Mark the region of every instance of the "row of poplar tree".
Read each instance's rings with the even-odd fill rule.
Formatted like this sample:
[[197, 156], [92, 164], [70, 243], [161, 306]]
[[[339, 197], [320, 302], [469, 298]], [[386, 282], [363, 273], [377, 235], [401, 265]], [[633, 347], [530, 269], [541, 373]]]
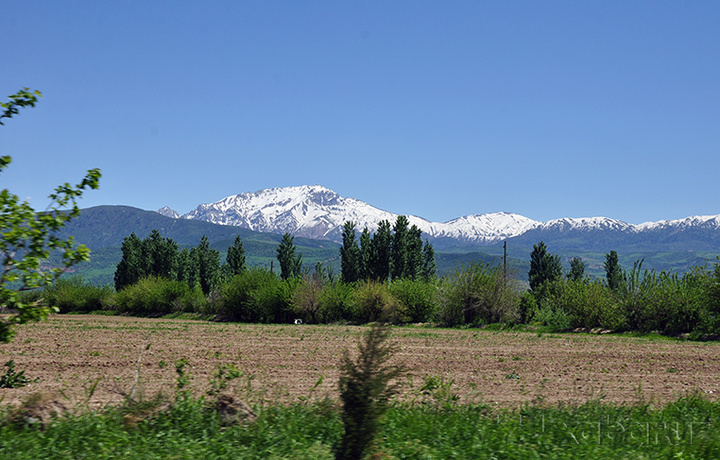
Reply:
[[245, 251], [241, 239], [237, 235], [233, 246], [229, 246], [225, 263], [221, 264], [219, 251], [210, 248], [207, 236], [202, 236], [200, 243], [197, 247], [179, 249], [177, 243], [169, 238], [162, 237], [158, 230], [153, 230], [147, 238], [141, 239], [133, 233], [124, 239], [121, 246], [122, 257], [116, 268], [114, 279], [116, 292], [147, 277], [159, 277], [171, 280], [184, 281], [190, 286], [199, 285], [204, 293], [208, 294], [224, 276], [230, 277], [243, 271], [245, 267]]
[[346, 283], [361, 280], [374, 280], [384, 282], [389, 278], [396, 279], [428, 280], [436, 276], [436, 266], [433, 246], [426, 240], [422, 242], [422, 231], [415, 225], [410, 226], [407, 216], [399, 215], [392, 229], [388, 220], [380, 221], [374, 234], [366, 227], [362, 230], [358, 242], [354, 223], [349, 221], [344, 224], [342, 235], [343, 245], [340, 250], [342, 278]]
[[[171, 239], [163, 237], [158, 230], [153, 230], [147, 238], [141, 239], [133, 233], [124, 239], [121, 246], [122, 257], [116, 268], [114, 282], [117, 291], [134, 284], [145, 277], [157, 277], [185, 282], [190, 286], [199, 286], [206, 295], [222, 281], [242, 272], [246, 267], [245, 249], [239, 235], [228, 249], [225, 263], [221, 263], [219, 251], [210, 248], [207, 237], [203, 236], [198, 246], [180, 249], [177, 243]], [[343, 245], [340, 250], [342, 280], [349, 283], [360, 280], [417, 279], [429, 280], [435, 276], [434, 248], [427, 240], [423, 243], [421, 230], [415, 225], [410, 226], [406, 216], [399, 216], [392, 228], [387, 219], [380, 222], [375, 233], [371, 235], [368, 228], [363, 229], [358, 241], [354, 223], [346, 222], [343, 228]], [[302, 276], [302, 255], [298, 252], [291, 235], [285, 232], [277, 249], [277, 257], [282, 280]]]

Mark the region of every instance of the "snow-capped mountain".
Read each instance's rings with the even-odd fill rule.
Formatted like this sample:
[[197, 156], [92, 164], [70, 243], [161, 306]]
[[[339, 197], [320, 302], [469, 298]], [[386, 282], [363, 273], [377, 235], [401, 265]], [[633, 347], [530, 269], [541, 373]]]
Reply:
[[[158, 211], [163, 215], [204, 221], [219, 224], [236, 226], [266, 233], [289, 233], [299, 236], [340, 241], [342, 228], [346, 221], [354, 222], [358, 231], [366, 227], [373, 231], [381, 220], [388, 220], [392, 225], [398, 215], [374, 207], [360, 200], [342, 197], [333, 191], [319, 185], [265, 189], [255, 192], [230, 196], [214, 203], [202, 204], [192, 211], [181, 216], [166, 207]], [[450, 239], [473, 244], [490, 244], [524, 235], [528, 238], [550, 238], [571, 233], [580, 232], [587, 236], [611, 233], [627, 235], [652, 234], [659, 238], [665, 238], [680, 231], [720, 231], [720, 216], [696, 216], [678, 220], [651, 222], [635, 225], [606, 217], [568, 218], [539, 222], [517, 214], [500, 212], [460, 217], [446, 222], [431, 222], [418, 216], [408, 216], [411, 225], [417, 225], [430, 239]]]
[[[214, 203], [201, 205], [180, 218], [201, 220], [213, 223], [237, 226], [257, 231], [273, 233], [285, 233], [312, 238], [323, 238], [339, 241], [343, 226], [346, 221], [354, 222], [359, 232], [366, 227], [373, 231], [381, 220], [388, 220], [392, 225], [398, 215], [374, 207], [357, 199], [342, 197], [335, 192], [319, 185], [267, 189], [255, 192], [231, 196]], [[466, 216], [442, 223], [432, 222], [416, 216], [408, 216], [409, 224], [418, 226], [425, 235], [436, 238], [452, 238], [469, 242], [490, 243], [520, 234], [540, 223], [516, 214], [506, 213], [493, 213], [481, 215]]]
[[159, 209], [156, 212], [164, 216], [174, 218], [179, 218], [180, 214], [176, 211], [172, 209], [167, 206], [164, 207]]

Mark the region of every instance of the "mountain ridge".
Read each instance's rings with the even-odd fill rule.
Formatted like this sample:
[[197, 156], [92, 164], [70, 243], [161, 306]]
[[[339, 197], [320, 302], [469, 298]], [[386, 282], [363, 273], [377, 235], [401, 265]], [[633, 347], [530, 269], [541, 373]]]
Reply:
[[[342, 225], [347, 221], [353, 221], [359, 231], [366, 227], [373, 230], [381, 220], [389, 220], [392, 224], [398, 215], [375, 207], [358, 199], [342, 197], [335, 192], [320, 185], [279, 187], [232, 195], [213, 203], [201, 204], [195, 209], [180, 216], [166, 206], [157, 211], [166, 216], [234, 226], [267, 233], [289, 233], [301, 237], [328, 239], [337, 242], [341, 240]], [[475, 245], [490, 245], [529, 233], [566, 232], [621, 232], [627, 234], [649, 234], [660, 231], [683, 231], [697, 228], [720, 232], [720, 215], [691, 216], [681, 219], [647, 222], [637, 225], [606, 217], [564, 218], [541, 222], [508, 211], [462, 216], [445, 222], [433, 222], [418, 216], [408, 215], [409, 224], [418, 226], [426, 236], [432, 239], [451, 239]]]

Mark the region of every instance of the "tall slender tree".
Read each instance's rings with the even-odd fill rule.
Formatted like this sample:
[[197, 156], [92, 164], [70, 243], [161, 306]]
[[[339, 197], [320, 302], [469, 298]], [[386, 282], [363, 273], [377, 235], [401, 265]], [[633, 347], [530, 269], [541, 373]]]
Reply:
[[226, 259], [226, 263], [228, 267], [228, 275], [233, 276], [242, 273], [245, 269], [246, 258], [244, 246], [240, 236], [236, 235], [233, 246], [228, 247]]
[[373, 249], [371, 236], [369, 229], [365, 226], [360, 236], [360, 251], [359, 274], [359, 278], [365, 280], [373, 279], [372, 268]]
[[342, 235], [343, 245], [340, 250], [341, 260], [341, 274], [344, 281], [349, 283], [357, 281], [360, 277], [361, 252], [356, 239], [355, 223], [346, 221], [343, 227]]
[[121, 246], [122, 256], [121, 260], [116, 267], [114, 278], [116, 291], [135, 283], [144, 277], [155, 276], [173, 280], [177, 279], [178, 263], [177, 259], [178, 245], [171, 239], [162, 237], [159, 231], [155, 228], [149, 236], [142, 240], [133, 233], [124, 239]]
[[162, 277], [168, 279], [177, 279], [177, 258], [178, 246], [171, 238], [163, 238], [158, 230], [154, 229], [148, 237], [143, 240], [142, 249], [142, 255], [146, 265], [145, 276], [151, 276]]
[[392, 232], [390, 222], [386, 220], [379, 221], [376, 231], [372, 238], [371, 244], [369, 278], [383, 282], [389, 278], [390, 274], [392, 239]]
[[406, 246], [404, 270], [400, 275], [400, 277], [414, 280], [419, 277], [422, 269], [423, 261], [423, 255], [422, 251], [423, 247], [422, 237], [421, 239], [422, 232], [417, 226], [413, 225], [408, 230], [406, 234]]
[[606, 273], [607, 285], [612, 290], [617, 290], [621, 285], [623, 281], [623, 273], [619, 263], [619, 259], [618, 254], [615, 250], [611, 250], [610, 253], [606, 254], [606, 259], [604, 263], [604, 268]]
[[545, 243], [541, 241], [539, 244], [533, 246], [533, 250], [531, 256], [529, 278], [530, 290], [537, 291], [545, 282], [556, 281], [562, 277], [562, 266], [559, 256], [548, 253]]
[[401, 215], [396, 220], [393, 230], [391, 249], [391, 262], [390, 266], [391, 274], [392, 279], [401, 279], [405, 274], [407, 269], [408, 257], [408, 228], [409, 222], [407, 216]]
[[433, 247], [426, 238], [423, 248], [423, 260], [422, 277], [424, 281], [429, 281], [436, 277], [436, 265]]
[[197, 267], [191, 257], [190, 249], [184, 248], [178, 252], [177, 261], [178, 268], [177, 273], [177, 280], [186, 282], [188, 286], [193, 287], [198, 283], [198, 272]]
[[294, 237], [287, 233], [285, 233], [277, 250], [277, 259], [279, 263], [281, 272], [281, 278], [284, 280], [301, 276], [302, 258], [302, 254], [296, 254], [296, 247], [294, 244]]
[[220, 256], [219, 251], [210, 248], [207, 236], [203, 235], [200, 244], [190, 251], [190, 258], [194, 263], [196, 267], [198, 281], [204, 294], [208, 295], [216, 285], [220, 275]]
[[146, 267], [142, 255], [142, 240], [133, 233], [123, 239], [121, 246], [122, 257], [116, 268], [114, 276], [115, 290], [119, 291], [125, 287], [133, 284], [140, 280], [145, 274]]
[[567, 276], [568, 279], [575, 281], [579, 281], [583, 279], [585, 274], [585, 264], [581, 259], [577, 257], [573, 257], [570, 261], [570, 271]]

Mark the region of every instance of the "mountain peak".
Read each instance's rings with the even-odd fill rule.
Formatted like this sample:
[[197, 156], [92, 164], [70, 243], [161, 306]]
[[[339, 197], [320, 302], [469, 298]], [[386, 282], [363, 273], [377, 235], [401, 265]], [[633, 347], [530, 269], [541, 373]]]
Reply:
[[[196, 219], [218, 224], [237, 226], [256, 231], [281, 234], [287, 232], [297, 236], [341, 241], [342, 226], [348, 221], [354, 222], [358, 231], [367, 228], [373, 231], [382, 219], [394, 223], [398, 215], [374, 207], [360, 200], [343, 197], [331, 190], [320, 185], [303, 185], [299, 186], [273, 188], [230, 196], [214, 203], [200, 205], [194, 210], [180, 217], [187, 219]], [[697, 216], [679, 220], [634, 225], [606, 217], [566, 218], [540, 222], [509, 212], [495, 212], [483, 214], [469, 215], [444, 222], [432, 222], [416, 216], [407, 216], [411, 225], [416, 225], [427, 237], [456, 239], [467, 243], [490, 244], [518, 236], [530, 231], [558, 234], [579, 231], [583, 232], [604, 231], [636, 233], [654, 229], [699, 227], [711, 229], [720, 229], [720, 216]]]
[[164, 216], [174, 218], [179, 218], [180, 214], [167, 206], [165, 206], [155, 211], [158, 213]]

